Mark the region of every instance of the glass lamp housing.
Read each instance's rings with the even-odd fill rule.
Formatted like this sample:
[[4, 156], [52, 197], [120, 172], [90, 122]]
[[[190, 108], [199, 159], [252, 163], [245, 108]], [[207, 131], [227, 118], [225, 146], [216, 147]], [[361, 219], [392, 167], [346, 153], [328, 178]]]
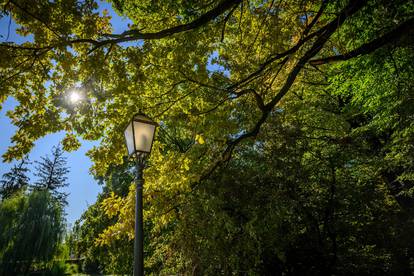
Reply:
[[154, 138], [155, 131], [158, 124], [153, 121], [149, 118], [143, 114], [136, 114], [133, 118], [128, 124], [124, 132], [128, 154], [130, 155], [137, 154], [135, 155], [145, 154], [149, 154], [151, 151]]

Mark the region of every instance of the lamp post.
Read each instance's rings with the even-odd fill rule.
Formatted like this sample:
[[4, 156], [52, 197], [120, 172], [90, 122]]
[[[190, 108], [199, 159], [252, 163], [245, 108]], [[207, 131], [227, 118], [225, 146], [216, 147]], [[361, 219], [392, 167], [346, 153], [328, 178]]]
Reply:
[[142, 197], [143, 189], [143, 170], [146, 159], [151, 152], [155, 131], [158, 124], [153, 121], [145, 115], [141, 113], [134, 116], [125, 129], [124, 133], [129, 156], [134, 156], [136, 163], [136, 195], [135, 218], [135, 228], [134, 251], [134, 276], [144, 276], [144, 266], [143, 243], [144, 239], [143, 222], [143, 195]]

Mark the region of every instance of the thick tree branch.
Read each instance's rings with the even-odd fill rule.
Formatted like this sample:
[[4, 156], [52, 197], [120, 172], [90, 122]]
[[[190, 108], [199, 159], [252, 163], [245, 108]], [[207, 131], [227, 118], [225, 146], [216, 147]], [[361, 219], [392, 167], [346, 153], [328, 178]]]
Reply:
[[224, 19], [223, 24], [221, 35], [221, 40], [219, 41], [223, 42], [224, 41], [225, 31], [226, 26], [229, 19], [237, 7], [236, 5], [235, 5], [226, 16]]
[[327, 4], [328, 4], [329, 0], [323, 0], [321, 5], [318, 11], [315, 16], [309, 24], [305, 29], [303, 33], [303, 36], [306, 36], [310, 32], [313, 27], [317, 22], [325, 9]]
[[310, 60], [309, 63], [312, 65], [319, 65], [339, 61], [343, 61], [359, 56], [368, 54], [387, 44], [392, 43], [398, 41], [401, 37], [413, 32], [414, 24], [414, 18], [412, 18], [403, 23], [393, 30], [376, 39], [372, 40], [372, 41], [362, 45], [359, 47], [347, 53], [340, 55], [331, 56], [319, 59]]
[[99, 46], [107, 44], [111, 44], [146, 39], [148, 40], [165, 38], [174, 34], [184, 32], [198, 28], [206, 24], [212, 20], [216, 18], [227, 11], [227, 10], [231, 9], [236, 5], [242, 2], [242, 0], [224, 0], [218, 4], [215, 8], [205, 13], [195, 20], [189, 23], [180, 25], [170, 28], [162, 30], [158, 32], [148, 33], [142, 33], [137, 30], [130, 30], [123, 33], [119, 35], [110, 35], [117, 38], [97, 42]]

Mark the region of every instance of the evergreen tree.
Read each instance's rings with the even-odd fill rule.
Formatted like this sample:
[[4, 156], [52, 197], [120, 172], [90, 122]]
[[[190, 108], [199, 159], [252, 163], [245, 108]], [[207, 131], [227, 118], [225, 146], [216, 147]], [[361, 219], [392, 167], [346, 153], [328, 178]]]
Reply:
[[14, 165], [9, 172], [5, 173], [0, 181], [0, 198], [5, 199], [10, 197], [17, 192], [26, 188], [29, 184], [29, 178], [27, 174], [30, 170], [26, 167], [30, 163], [27, 158], [23, 158], [19, 163]]
[[41, 157], [41, 161], [34, 161], [37, 165], [35, 175], [38, 178], [33, 187], [36, 190], [48, 190], [52, 195], [56, 199], [63, 205], [67, 204], [66, 200], [67, 194], [59, 190], [62, 188], [68, 186], [67, 180], [67, 176], [66, 176], [69, 171], [66, 159], [63, 155], [63, 149], [59, 146], [54, 146], [52, 150], [52, 155], [50, 158], [47, 154], [45, 157]]

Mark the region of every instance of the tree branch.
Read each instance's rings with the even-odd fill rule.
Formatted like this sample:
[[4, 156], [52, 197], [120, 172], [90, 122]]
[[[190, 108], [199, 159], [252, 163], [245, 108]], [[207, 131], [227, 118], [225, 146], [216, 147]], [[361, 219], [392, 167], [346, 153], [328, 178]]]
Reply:
[[403, 23], [393, 30], [376, 39], [372, 40], [372, 41], [362, 45], [359, 47], [347, 53], [340, 55], [331, 56], [319, 59], [315, 59], [308, 61], [312, 65], [319, 65], [339, 61], [344, 61], [361, 55], [365, 55], [371, 53], [384, 45], [398, 41], [401, 37], [413, 32], [414, 24], [414, 18], [412, 18]]
[[227, 22], [237, 7], [236, 5], [235, 5], [226, 16], [224, 19], [223, 24], [221, 35], [221, 40], [219, 41], [223, 42], [224, 41], [225, 31], [225, 27], [226, 29]]
[[58, 37], [60, 37], [60, 34], [53, 29], [45, 22], [39, 17], [28, 10], [24, 7], [20, 5], [14, 1], [12, 0], [8, 1], [16, 7], [39, 22], [45, 26], [48, 29], [55, 35]]
[[110, 35], [114, 37], [118, 36], [118, 38], [100, 41], [97, 42], [98, 47], [107, 44], [119, 43], [143, 39], [151, 40], [152, 39], [159, 39], [167, 37], [177, 33], [185, 32], [191, 30], [198, 28], [219, 16], [236, 5], [242, 2], [242, 0], [223, 0], [213, 9], [200, 16], [200, 17], [189, 23], [180, 25], [166, 29], [157, 32], [149, 33], [142, 33], [137, 30], [130, 30], [123, 33], [119, 35]]

